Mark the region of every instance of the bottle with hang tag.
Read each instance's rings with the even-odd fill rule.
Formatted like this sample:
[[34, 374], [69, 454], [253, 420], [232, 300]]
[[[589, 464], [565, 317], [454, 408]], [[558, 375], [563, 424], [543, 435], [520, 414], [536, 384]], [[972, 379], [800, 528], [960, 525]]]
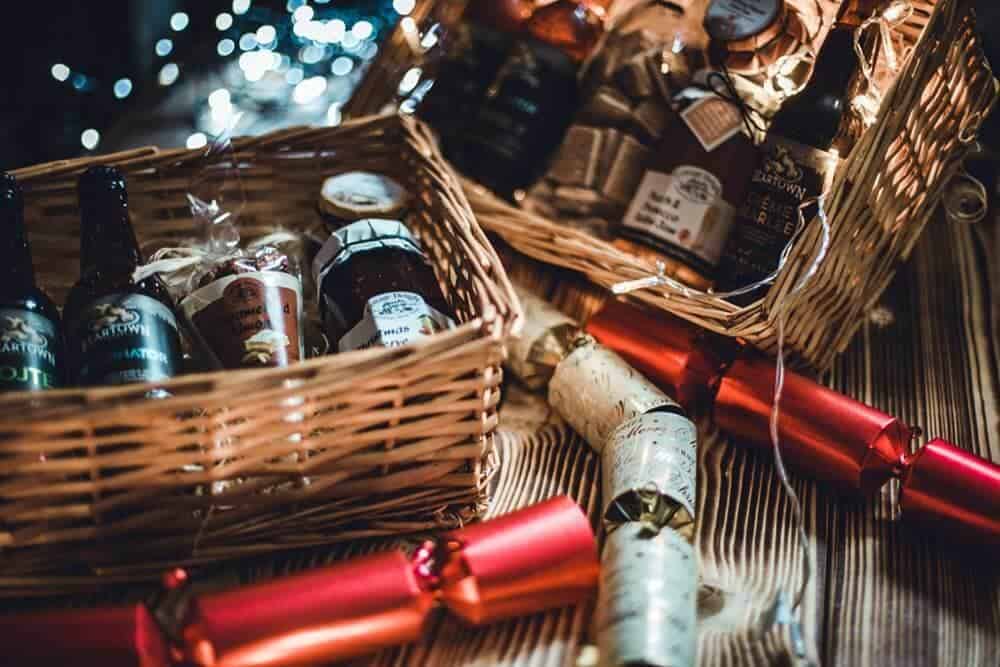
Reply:
[[621, 237], [615, 245], [641, 256], [662, 261], [668, 275], [699, 289], [707, 289], [713, 282], [723, 247], [728, 237], [736, 206], [744, 199], [755, 159], [755, 148], [744, 132], [743, 112], [737, 104], [713, 92], [708, 85], [718, 74], [703, 71], [694, 78], [706, 85], [689, 87], [678, 95], [679, 111], [667, 127], [648, 159], [641, 182], [632, 198], [618, 231]]
[[[842, 153], [838, 152], [838, 138], [842, 137], [848, 117], [852, 84], [857, 74], [857, 56], [855, 50], [855, 30], [872, 12], [874, 3], [867, 0], [849, 0], [842, 5], [837, 21], [827, 36], [816, 59], [810, 84], [796, 95], [786, 100], [773, 119], [754, 169], [748, 194], [740, 208], [720, 264], [719, 287], [721, 291], [731, 291], [760, 281], [777, 269], [782, 253], [800, 226], [800, 209], [829, 188]], [[746, 305], [764, 296], [765, 288], [730, 298], [735, 304]]]
[[620, 221], [641, 179], [649, 155], [673, 118], [673, 96], [691, 84], [691, 74], [705, 68], [708, 38], [702, 26], [703, 8], [694, 0], [677, 2], [641, 3], [618, 14], [614, 29], [606, 35], [599, 50], [592, 55], [580, 78], [583, 100], [544, 177], [533, 186], [525, 203], [527, 209], [606, 239], [612, 224]]

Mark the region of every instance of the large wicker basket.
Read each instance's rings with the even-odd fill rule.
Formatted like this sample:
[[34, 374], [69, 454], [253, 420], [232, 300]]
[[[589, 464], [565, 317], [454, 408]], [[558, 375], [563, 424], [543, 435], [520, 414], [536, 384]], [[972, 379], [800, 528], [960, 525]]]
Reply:
[[440, 528], [474, 517], [482, 506], [487, 469], [484, 461], [496, 424], [505, 336], [520, 323], [519, 306], [499, 260], [472, 215], [454, 174], [443, 162], [427, 129], [412, 119], [388, 116], [319, 129], [296, 128], [261, 137], [235, 140], [232, 153], [207, 158], [204, 151], [147, 149], [27, 168], [15, 173], [26, 189], [26, 216], [41, 284], [60, 302], [78, 275], [79, 226], [76, 205], [76, 176], [91, 163], [116, 164], [127, 173], [134, 226], [147, 252], [197, 234], [184, 195], [208, 169], [238, 170], [238, 178], [226, 178], [226, 196], [245, 199], [240, 218], [244, 238], [254, 238], [280, 227], [299, 231], [318, 224], [314, 207], [322, 179], [340, 171], [362, 168], [389, 173], [418, 194], [410, 222], [419, 234], [460, 322], [458, 327], [409, 346], [325, 356], [283, 369], [230, 371], [182, 376], [162, 385], [173, 397], [148, 401], [144, 386], [0, 396], [0, 595], [36, 589], [63, 590], [101, 574], [109, 579], [155, 571], [166, 562], [196, 562], [298, 545]]
[[[893, 276], [897, 265], [906, 258], [934, 211], [948, 183], [975, 140], [977, 129], [996, 99], [996, 85], [976, 35], [970, 0], [912, 0], [915, 12], [899, 29], [908, 53], [904, 66], [885, 96], [876, 123], [865, 132], [839, 170], [825, 204], [832, 230], [829, 253], [819, 270], [793, 299], [781, 298], [799, 283], [815, 257], [821, 241], [821, 227], [815, 224], [799, 239], [777, 281], [763, 300], [742, 308], [715, 297], [666, 285], [635, 292], [629, 297], [675, 314], [718, 333], [744, 339], [769, 352], [775, 348], [778, 317], [785, 316], [786, 345], [799, 359], [823, 370], [848, 343]], [[518, 250], [544, 262], [576, 270], [603, 287], [654, 275], [654, 266], [585, 233], [506, 204], [479, 187], [467, 185], [467, 192], [479, 222]], [[837, 12], [838, 1], [820, 0], [819, 6], [829, 14]], [[357, 104], [357, 110], [379, 108], [369, 97]], [[371, 73], [370, 77], [386, 79], [386, 73]]]

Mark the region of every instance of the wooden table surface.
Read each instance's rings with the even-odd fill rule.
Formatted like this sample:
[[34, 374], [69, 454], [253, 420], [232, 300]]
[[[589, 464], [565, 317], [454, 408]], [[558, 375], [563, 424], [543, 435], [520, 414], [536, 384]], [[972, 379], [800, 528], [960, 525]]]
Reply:
[[[803, 606], [808, 653], [825, 665], [895, 667], [1000, 665], [1000, 567], [996, 560], [963, 550], [934, 535], [897, 522], [898, 485], [893, 482], [867, 501], [841, 497], [815, 484], [796, 478], [795, 486], [804, 503], [809, 544], [817, 565]], [[1000, 461], [998, 342], [991, 329], [987, 252], [998, 259], [987, 222], [976, 228], [935, 221], [853, 344], [826, 379], [829, 385], [990, 459]], [[796, 664], [790, 627], [768, 623], [778, 590], [794, 591], [804, 573], [787, 502], [769, 459], [703, 434], [699, 455], [698, 536], [703, 584], [699, 650], [701, 665], [753, 665]], [[597, 519], [599, 464], [584, 443], [550, 415], [543, 401], [515, 390], [504, 407], [498, 451], [502, 464], [489, 511], [494, 515], [561, 492], [573, 494]], [[572, 665], [587, 640], [590, 609], [581, 608], [543, 614], [479, 631], [468, 631], [445, 619], [419, 645], [383, 653], [374, 662], [379, 665]], [[581, 316], [593, 309], [594, 299], [580, 296], [579, 282], [570, 278], [538, 280], [535, 272], [513, 267], [514, 275], [526, 276], [571, 314]]]

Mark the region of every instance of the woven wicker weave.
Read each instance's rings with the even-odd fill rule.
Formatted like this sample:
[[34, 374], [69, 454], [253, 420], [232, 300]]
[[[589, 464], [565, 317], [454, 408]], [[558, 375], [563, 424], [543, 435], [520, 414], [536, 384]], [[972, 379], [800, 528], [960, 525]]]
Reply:
[[[792, 299], [782, 299], [800, 280], [815, 256], [822, 236], [818, 224], [799, 239], [776, 283], [763, 300], [742, 309], [714, 296], [664, 286], [633, 293], [630, 298], [673, 313], [715, 332], [745, 339], [767, 352], [775, 350], [778, 316], [785, 314], [787, 345], [800, 360], [823, 370], [848, 345], [868, 309], [875, 305], [901, 261], [905, 259], [937, 206], [943, 191], [973, 143], [977, 128], [997, 98], [995, 83], [975, 33], [970, 0], [912, 0], [913, 14], [898, 29], [905, 46], [905, 65], [885, 97], [876, 123], [868, 129], [842, 164], [826, 202], [832, 233], [829, 256], [805, 288]], [[481, 224], [530, 257], [581, 272], [603, 287], [655, 274], [653, 266], [585, 233], [507, 205], [482, 189], [467, 183], [467, 194]], [[372, 71], [368, 76], [383, 83], [386, 97], [375, 102], [370, 96], [354, 104], [355, 111], [375, 110], [390, 100], [395, 88], [384, 81], [397, 81], [404, 70], [398, 66], [391, 72]], [[795, 3], [805, 8], [818, 7], [829, 15], [835, 14], [840, 2]]]
[[163, 384], [173, 397], [148, 401], [143, 386], [0, 395], [0, 593], [40, 586], [59, 587], [55, 574], [126, 574], [134, 566], [156, 567], [152, 561], [201, 561], [290, 546], [440, 527], [474, 516], [481, 507], [487, 471], [483, 463], [495, 426], [505, 336], [518, 326], [521, 312], [501, 264], [472, 215], [457, 180], [441, 158], [427, 129], [412, 119], [389, 116], [320, 129], [296, 128], [261, 137], [235, 140], [232, 153], [208, 159], [203, 151], [142, 149], [115, 155], [31, 167], [15, 173], [26, 190], [26, 215], [40, 282], [60, 302], [78, 275], [79, 224], [75, 198], [76, 176], [87, 166], [99, 162], [119, 165], [127, 174], [134, 227], [146, 252], [197, 234], [184, 195], [213, 168], [240, 176], [226, 179], [224, 196], [246, 200], [239, 217], [244, 238], [256, 238], [278, 226], [299, 231], [318, 224], [314, 206], [324, 177], [360, 167], [393, 175], [418, 195], [409, 223], [420, 235], [460, 322], [456, 328], [403, 348], [372, 350], [322, 357], [282, 369], [232, 371], [182, 376]]

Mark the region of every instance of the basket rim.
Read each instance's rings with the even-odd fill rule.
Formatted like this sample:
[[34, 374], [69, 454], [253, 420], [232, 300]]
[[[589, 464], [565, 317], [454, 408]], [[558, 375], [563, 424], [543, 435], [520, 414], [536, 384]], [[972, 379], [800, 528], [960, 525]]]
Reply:
[[[442, 156], [432, 132], [423, 122], [410, 116], [396, 113], [354, 118], [332, 127], [294, 125], [260, 135], [235, 137], [232, 141], [233, 158], [252, 151], [267, 149], [277, 152], [298, 147], [305, 141], [318, 141], [327, 136], [354, 132], [401, 131], [399, 143], [407, 143], [427, 160], [423, 168], [437, 171], [437, 177], [454, 195], [465, 223], [462, 230], [475, 251], [469, 264], [488, 288], [483, 295], [478, 316], [447, 331], [395, 348], [381, 348], [323, 355], [283, 367], [256, 369], [227, 369], [188, 373], [157, 382], [87, 388], [70, 387], [37, 392], [23, 391], [0, 394], [0, 404], [21, 403], [28, 397], [61, 402], [75, 398], [104, 403], [139, 394], [153, 387], [167, 390], [226, 379], [233, 382], [264, 378], [279, 380], [285, 375], [290, 379], [324, 368], [335, 368], [338, 374], [348, 374], [351, 370], [370, 369], [403, 358], [409, 359], [431, 348], [452, 349], [487, 341], [500, 346], [510, 336], [519, 334], [523, 321], [523, 312], [513, 286], [495, 250], [480, 226], [456, 174]], [[112, 165], [131, 172], [190, 164], [206, 157], [204, 148], [160, 148], [156, 146], [145, 146], [113, 153], [47, 162], [17, 169], [9, 172], [23, 185], [54, 177], [66, 178], [78, 175], [93, 165]]]

